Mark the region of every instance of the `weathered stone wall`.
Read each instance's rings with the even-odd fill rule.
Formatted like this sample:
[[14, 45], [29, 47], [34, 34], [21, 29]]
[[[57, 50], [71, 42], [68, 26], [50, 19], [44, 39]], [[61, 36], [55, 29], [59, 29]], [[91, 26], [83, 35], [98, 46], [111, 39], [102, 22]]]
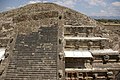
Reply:
[[[85, 68], [85, 60], [84, 59], [72, 58], [65, 58], [65, 67], [68, 68]], [[74, 65], [74, 66], [73, 67], [73, 65]]]
[[13, 22], [16, 23], [24, 21], [37, 20], [39, 20], [47, 18], [57, 18], [59, 13], [57, 12], [59, 11], [43, 11], [45, 12], [41, 11], [43, 12], [34, 12], [30, 14], [22, 14], [17, 16], [13, 18]]

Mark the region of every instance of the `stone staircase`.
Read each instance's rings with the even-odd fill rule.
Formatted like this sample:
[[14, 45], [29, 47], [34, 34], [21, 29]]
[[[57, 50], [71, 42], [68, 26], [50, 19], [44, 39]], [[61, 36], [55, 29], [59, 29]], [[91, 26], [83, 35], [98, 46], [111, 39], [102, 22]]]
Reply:
[[58, 42], [57, 44], [58, 38], [58, 29], [55, 25], [54, 27], [42, 27], [37, 31], [39, 32], [33, 32], [28, 35], [19, 34], [17, 37], [17, 38], [13, 52], [12, 57], [10, 60], [8, 67], [5, 72], [5, 77], [4, 75], [3, 80], [57, 80], [57, 50]]

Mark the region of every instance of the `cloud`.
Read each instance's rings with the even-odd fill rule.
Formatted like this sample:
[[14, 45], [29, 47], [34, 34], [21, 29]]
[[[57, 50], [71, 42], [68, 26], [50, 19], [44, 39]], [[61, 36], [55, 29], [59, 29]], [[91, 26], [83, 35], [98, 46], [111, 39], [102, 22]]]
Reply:
[[49, 1], [45, 0], [30, 0], [29, 2], [25, 3], [15, 7], [16, 6], [12, 6], [6, 7], [6, 10], [9, 10], [17, 8], [22, 7], [28, 4], [31, 4], [43, 2], [44, 2], [44, 3]]
[[30, 1], [26, 4], [31, 4], [43, 2], [44, 3], [49, 1], [46, 0], [32, 0]]
[[91, 13], [91, 16], [119, 16], [120, 12], [120, 8], [111, 6], [108, 7], [105, 8], [105, 9], [98, 11], [100, 12], [95, 12]]
[[71, 8], [74, 8], [76, 4], [77, 0], [56, 0], [54, 3], [64, 6]]
[[100, 12], [96, 13], [97, 12], [92, 12], [90, 16], [104, 16], [108, 15], [106, 11], [101, 10]]
[[85, 2], [86, 2], [91, 6], [106, 6], [106, 4], [105, 0], [85, 0]]
[[[93, 2], [88, 4], [90, 4], [90, 6], [96, 6], [99, 8], [99, 11], [92, 12], [88, 15], [93, 16], [119, 16], [120, 14], [120, 9], [119, 5], [120, 7], [120, 2], [114, 2], [110, 4], [106, 4], [105, 0], [103, 1], [105, 2], [101, 2], [104, 0], [97, 1], [99, 0], [89, 0]], [[98, 6], [96, 5], [100, 5], [102, 6]], [[104, 6], [101, 5], [106, 5]], [[108, 2], [107, 1], [107, 3], [108, 3]], [[103, 4], [100, 4], [101, 3]], [[95, 7], [92, 7], [93, 8]]]
[[90, 0], [89, 4], [92, 5], [97, 5], [97, 0]]
[[15, 9], [17, 7], [12, 6], [10, 7], [6, 7], [6, 11], [7, 10]]
[[115, 6], [120, 6], [120, 2], [113, 2], [112, 5]]
[[29, 1], [28, 4], [32, 4], [42, 2], [38, 0], [31, 0], [33, 1]]
[[104, 13], [107, 11], [102, 10], [99, 12]]
[[108, 7], [108, 13], [115, 16], [120, 16], [120, 8], [119, 7], [115, 7], [112, 6]]
[[90, 3], [89, 4], [97, 6], [97, 5], [106, 6], [105, 0], [90, 0]]
[[112, 6], [112, 5], [106, 3], [109, 3], [105, 0], [56, 0], [56, 2], [54, 3], [60, 4], [60, 5], [75, 9], [75, 6], [78, 5], [78, 4], [83, 6], [83, 8], [87, 8], [88, 10], [88, 8], [92, 10], [94, 10], [95, 7], [99, 7], [97, 8], [99, 9], [93, 12], [88, 12], [90, 11], [86, 12], [88, 11], [84, 12], [85, 11], [81, 9], [81, 12], [84, 13], [85, 13], [91, 16], [118, 16], [120, 13], [120, 8]]

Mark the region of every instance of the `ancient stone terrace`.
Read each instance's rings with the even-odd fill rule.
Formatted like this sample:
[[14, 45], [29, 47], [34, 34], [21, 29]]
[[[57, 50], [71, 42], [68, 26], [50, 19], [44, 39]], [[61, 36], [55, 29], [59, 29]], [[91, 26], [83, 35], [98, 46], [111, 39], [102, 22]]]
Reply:
[[65, 64], [65, 73], [66, 79], [64, 80], [88, 80], [86, 79], [93, 80], [114, 80], [118, 76], [120, 68], [120, 64], [119, 59], [120, 59], [120, 55], [118, 51], [115, 51], [111, 49], [108, 48], [110, 47], [106, 47], [109, 43], [109, 38], [104, 38], [100, 36], [96, 36], [95, 32], [94, 34], [96, 27], [94, 26], [86, 26], [88, 25], [79, 26], [65, 25], [64, 28], [64, 42]]

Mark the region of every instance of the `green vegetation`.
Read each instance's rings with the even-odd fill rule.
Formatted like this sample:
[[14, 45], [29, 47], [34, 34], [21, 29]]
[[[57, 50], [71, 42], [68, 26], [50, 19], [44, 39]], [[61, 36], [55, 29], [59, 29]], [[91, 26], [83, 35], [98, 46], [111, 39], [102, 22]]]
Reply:
[[120, 24], [120, 19], [95, 19], [96, 21], [105, 23], [109, 23]]

